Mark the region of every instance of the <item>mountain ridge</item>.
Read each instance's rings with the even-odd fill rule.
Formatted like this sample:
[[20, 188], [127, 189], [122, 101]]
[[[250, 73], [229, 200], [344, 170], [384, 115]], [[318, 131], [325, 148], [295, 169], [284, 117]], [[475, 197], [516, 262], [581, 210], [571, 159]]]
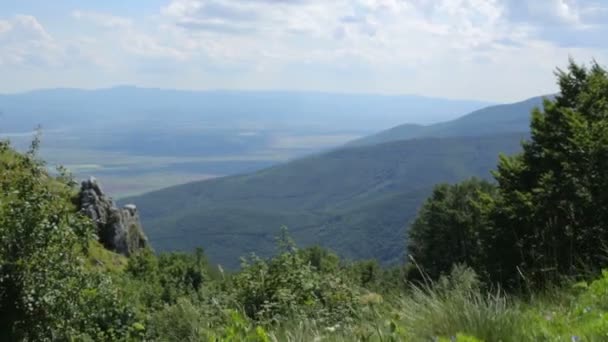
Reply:
[[476, 110], [468, 114], [450, 121], [427, 125], [412, 124], [408, 123], [393, 127], [375, 134], [349, 142], [345, 146], [357, 146], [370, 145], [397, 140], [404, 140], [422, 137], [476, 136], [499, 133], [508, 133], [528, 131], [530, 110], [535, 107], [541, 106], [544, 99], [549, 99], [556, 95], [551, 94], [534, 97], [521, 101], [509, 104], [499, 104]]

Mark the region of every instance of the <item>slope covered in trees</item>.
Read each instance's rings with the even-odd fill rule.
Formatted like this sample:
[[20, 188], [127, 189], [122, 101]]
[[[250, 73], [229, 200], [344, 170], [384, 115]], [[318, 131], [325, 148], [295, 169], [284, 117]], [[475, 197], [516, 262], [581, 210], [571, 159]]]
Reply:
[[418, 208], [433, 186], [439, 182], [455, 182], [471, 176], [489, 177], [499, 153], [513, 153], [519, 150], [519, 143], [525, 134], [510, 134], [483, 137], [435, 138], [395, 142], [372, 146], [339, 150], [299, 160], [251, 174], [189, 184], [159, 191], [125, 200], [137, 204], [152, 245], [159, 250], [187, 250], [199, 245], [203, 246], [212, 260], [230, 268], [236, 267], [238, 257], [253, 252], [266, 256], [274, 251], [272, 238], [283, 224], [288, 227], [297, 242], [305, 246], [319, 244], [333, 249], [341, 255], [353, 259], [376, 258], [384, 263], [400, 261], [403, 255], [402, 242], [406, 226], [414, 217]]

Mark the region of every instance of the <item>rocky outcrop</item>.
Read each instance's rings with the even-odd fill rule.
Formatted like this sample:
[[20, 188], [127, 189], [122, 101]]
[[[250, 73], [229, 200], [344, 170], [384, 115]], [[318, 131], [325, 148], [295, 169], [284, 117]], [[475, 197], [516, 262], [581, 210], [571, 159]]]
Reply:
[[108, 249], [124, 255], [128, 256], [141, 249], [149, 247], [148, 241], [143, 231], [136, 206], [132, 204], [126, 205], [121, 209], [117, 207], [113, 200], [104, 193], [99, 183], [95, 178], [91, 178], [82, 182], [79, 197], [79, 203], [80, 209], [83, 213], [94, 221], [99, 241]]

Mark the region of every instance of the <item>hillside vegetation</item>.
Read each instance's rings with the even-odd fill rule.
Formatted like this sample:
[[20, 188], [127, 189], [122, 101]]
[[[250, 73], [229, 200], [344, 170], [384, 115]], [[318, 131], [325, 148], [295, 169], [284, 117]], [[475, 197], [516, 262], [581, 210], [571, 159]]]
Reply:
[[276, 254], [268, 259], [253, 255], [243, 258], [240, 271], [232, 273], [211, 266], [202, 248], [189, 253], [154, 253], [146, 248], [126, 258], [101, 249], [91, 222], [74, 210], [74, 184], [66, 172], [52, 178], [36, 155], [38, 140], [26, 154], [15, 153], [8, 143], [0, 143], [0, 335], [2, 341], [246, 341], [257, 342], [282, 341], [603, 341], [608, 340], [608, 261], [604, 247], [608, 240], [605, 165], [608, 147], [608, 73], [596, 63], [587, 68], [572, 63], [567, 71], [558, 71], [561, 94], [532, 113], [530, 140], [523, 143], [523, 151], [514, 155], [501, 157], [494, 175], [496, 184], [474, 178], [455, 184], [438, 184], [424, 203], [410, 231], [408, 262], [391, 268], [381, 267], [374, 260], [350, 262], [321, 247], [298, 248], [284, 228], [275, 239]]
[[517, 152], [524, 133], [481, 137], [435, 138], [395, 142], [366, 147], [344, 149], [298, 160], [252, 174], [194, 183], [166, 189], [126, 200], [137, 204], [152, 245], [159, 251], [188, 250], [200, 245], [204, 247], [212, 261], [230, 268], [236, 267], [239, 256], [255, 252], [266, 257], [274, 251], [273, 238], [282, 226], [287, 226], [296, 241], [304, 246], [319, 244], [334, 250], [342, 256], [354, 259], [376, 258], [383, 263], [400, 262], [405, 228], [435, 184], [439, 182], [456, 182], [471, 176], [490, 177], [490, 171], [497, 162], [499, 153], [512, 153]]

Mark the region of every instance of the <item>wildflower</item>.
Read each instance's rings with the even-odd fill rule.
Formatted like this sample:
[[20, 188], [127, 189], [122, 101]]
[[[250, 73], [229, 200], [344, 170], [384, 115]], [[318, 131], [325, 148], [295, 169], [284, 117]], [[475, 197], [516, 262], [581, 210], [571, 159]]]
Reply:
[[334, 333], [338, 328], [339, 330], [340, 326], [339, 324], [334, 325], [336, 326], [327, 327], [325, 330], [331, 333]]

